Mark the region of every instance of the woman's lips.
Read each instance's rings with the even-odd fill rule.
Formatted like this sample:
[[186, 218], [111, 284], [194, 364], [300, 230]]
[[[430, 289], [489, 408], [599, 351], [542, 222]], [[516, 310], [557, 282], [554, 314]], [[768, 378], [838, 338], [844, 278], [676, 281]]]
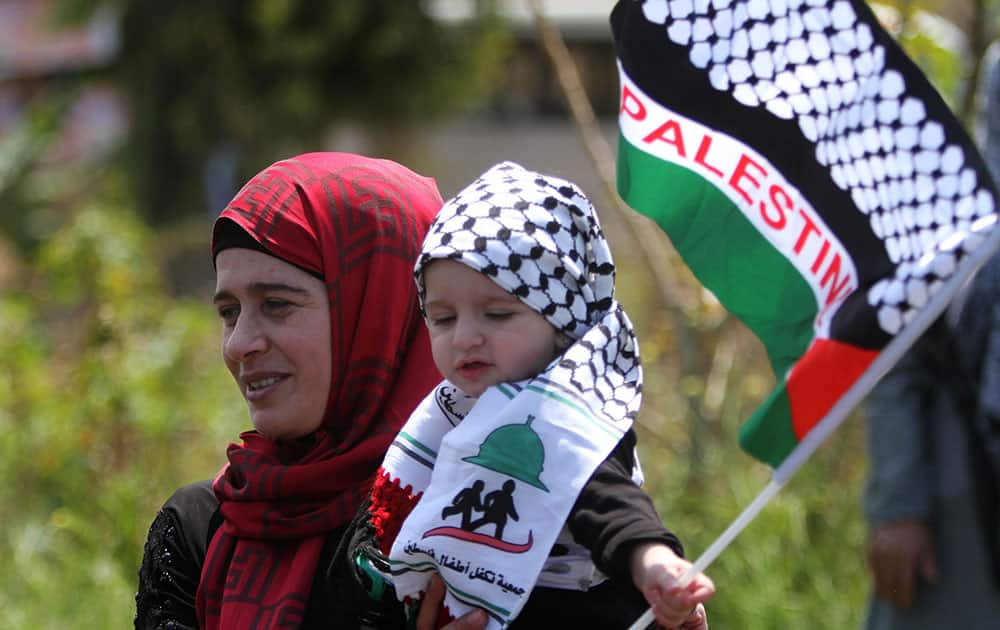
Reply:
[[263, 399], [274, 391], [283, 382], [288, 378], [287, 375], [267, 375], [246, 380], [245, 396], [247, 401], [257, 401]]

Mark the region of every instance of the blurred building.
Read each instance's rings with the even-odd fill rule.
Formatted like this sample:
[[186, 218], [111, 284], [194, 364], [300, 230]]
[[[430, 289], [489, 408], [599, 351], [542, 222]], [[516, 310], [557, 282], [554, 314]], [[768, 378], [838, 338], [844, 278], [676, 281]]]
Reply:
[[123, 139], [128, 123], [127, 107], [119, 92], [108, 83], [79, 81], [80, 76], [111, 63], [119, 51], [117, 14], [109, 8], [98, 9], [91, 18], [81, 25], [67, 27], [59, 24], [55, 13], [56, 3], [51, 0], [0, 0], [0, 138], [10, 137], [32, 114], [32, 106], [61, 91], [66, 97], [55, 101], [64, 103], [59, 129], [40, 157], [42, 163], [50, 165], [76, 163], [102, 157]]
[[[530, 168], [559, 175], [578, 183], [598, 207], [606, 203], [595, 168], [572, 121], [553, 68], [540, 44], [534, 19], [525, 0], [500, 0], [497, 4], [502, 16], [510, 23], [515, 43], [504, 77], [483, 107], [460, 118], [432, 128], [420, 136], [426, 145], [421, 152], [428, 162], [424, 170], [435, 177], [445, 197], [451, 196], [494, 163], [504, 160], [517, 161]], [[541, 4], [550, 23], [557, 28], [569, 49], [586, 92], [601, 122], [604, 135], [614, 150], [617, 136], [618, 79], [609, 20], [612, 3], [605, 0], [543, 0]], [[460, 21], [474, 17], [478, 0], [433, 0], [425, 4], [434, 16], [445, 21]], [[351, 147], [350, 134], [333, 138], [334, 148]], [[354, 149], [365, 150], [362, 140]]]
[[[513, 31], [514, 47], [500, 82], [479, 108], [458, 118], [414, 130], [411, 145], [378, 145], [361, 127], [341, 124], [323, 144], [308, 150], [338, 150], [374, 153], [401, 161], [435, 177], [447, 198], [497, 161], [514, 160], [536, 170], [552, 172], [577, 182], [599, 207], [606, 202], [593, 164], [568, 113], [554, 70], [539, 43], [533, 17], [525, 0], [501, 0], [497, 5]], [[112, 2], [95, 12], [85, 23], [68, 27], [57, 21], [55, 0], [0, 0], [0, 147], [37, 112], [36, 104], [59, 102], [51, 96], [58, 93], [70, 99], [59, 117], [58, 129], [40, 154], [30, 157], [44, 168], [80, 168], [110, 154], [126, 138], [129, 122], [128, 104], [112, 84], [98, 80], [121, 52], [119, 15]], [[611, 3], [604, 0], [542, 0], [546, 16], [561, 33], [572, 54], [581, 79], [612, 146], [616, 139], [617, 74], [608, 19]], [[236, 165], [239, 157], [231, 147], [222, 145], [205, 167], [201, 183], [208, 215], [214, 216], [238, 187]], [[473, 18], [479, 0], [428, 0], [425, 5], [434, 17], [448, 23]], [[0, 192], [5, 187], [0, 167]]]

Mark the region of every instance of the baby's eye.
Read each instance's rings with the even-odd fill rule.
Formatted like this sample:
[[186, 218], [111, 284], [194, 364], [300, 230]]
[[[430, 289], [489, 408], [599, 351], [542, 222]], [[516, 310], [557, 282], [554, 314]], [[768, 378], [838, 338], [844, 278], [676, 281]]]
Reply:
[[512, 317], [515, 313], [508, 311], [492, 311], [486, 313], [487, 317], [493, 320], [502, 321], [506, 320]]
[[220, 305], [217, 310], [219, 316], [226, 326], [233, 326], [238, 318], [240, 311], [240, 306], [233, 304], [229, 305]]
[[455, 319], [455, 315], [437, 315], [433, 316], [427, 316], [426, 320], [430, 325], [439, 327], [442, 326], [446, 326], [452, 323]]

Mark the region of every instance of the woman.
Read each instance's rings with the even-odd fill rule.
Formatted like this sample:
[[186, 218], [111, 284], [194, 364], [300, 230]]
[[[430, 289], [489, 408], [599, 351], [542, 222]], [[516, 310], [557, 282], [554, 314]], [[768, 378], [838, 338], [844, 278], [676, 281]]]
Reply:
[[237, 195], [215, 223], [212, 247], [217, 276], [215, 302], [223, 327], [222, 357], [246, 399], [254, 429], [240, 435], [242, 443], [228, 446], [228, 462], [214, 480], [181, 488], [164, 505], [150, 528], [139, 576], [136, 628], [311, 628], [396, 627], [398, 606], [381, 607], [381, 618], [369, 618], [363, 589], [333, 558], [344, 532], [369, 489], [373, 475], [391, 441], [411, 411], [439, 379], [420, 318], [411, 271], [424, 234], [442, 201], [433, 181], [392, 162], [338, 153], [314, 153], [279, 162], [259, 173]]

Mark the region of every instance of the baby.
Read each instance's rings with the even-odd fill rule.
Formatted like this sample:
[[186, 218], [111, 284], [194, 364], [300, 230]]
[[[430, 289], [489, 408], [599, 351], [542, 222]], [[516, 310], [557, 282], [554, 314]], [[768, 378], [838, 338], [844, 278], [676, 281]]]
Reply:
[[414, 271], [435, 363], [445, 379], [414, 412], [388, 453], [376, 481], [369, 513], [376, 545], [358, 563], [390, 578], [400, 600], [415, 603], [436, 571], [447, 586], [443, 621], [480, 607], [489, 615], [489, 627], [627, 627], [650, 606], [659, 624], [668, 628], [708, 628], [702, 604], [714, 594], [713, 582], [700, 572], [683, 588], [677, 580], [690, 566], [676, 537], [665, 529], [648, 496], [643, 492], [632, 424], [641, 405], [642, 375], [637, 344], [630, 321], [614, 297], [614, 263], [593, 208], [575, 184], [507, 162], [495, 166], [445, 204], [428, 233]]

